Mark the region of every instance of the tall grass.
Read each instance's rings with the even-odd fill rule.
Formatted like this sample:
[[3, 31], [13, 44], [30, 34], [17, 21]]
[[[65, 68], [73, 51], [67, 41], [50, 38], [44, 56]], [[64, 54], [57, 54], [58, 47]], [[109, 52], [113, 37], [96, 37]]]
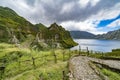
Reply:
[[[33, 50], [26, 48], [22, 49], [24, 48], [19, 48], [14, 45], [4, 43], [0, 43], [0, 66], [4, 66], [5, 68], [5, 69], [4, 73], [0, 73], [4, 75], [3, 76], [2, 78], [4, 78], [6, 80], [39, 80], [40, 78], [44, 78], [46, 80], [61, 80], [63, 75], [62, 72], [63, 71], [67, 71], [67, 62], [69, 59], [70, 58], [69, 53], [71, 53], [71, 56], [76, 54], [74, 53], [69, 50], [64, 50], [58, 49], [54, 50], [42, 51]], [[54, 59], [54, 54], [55, 54], [57, 59], [57, 63], [54, 62], [55, 58]], [[33, 61], [32, 58], [35, 58], [35, 65], [33, 65]], [[63, 55], [64, 53], [64, 56]], [[64, 61], [63, 59], [64, 58]]]

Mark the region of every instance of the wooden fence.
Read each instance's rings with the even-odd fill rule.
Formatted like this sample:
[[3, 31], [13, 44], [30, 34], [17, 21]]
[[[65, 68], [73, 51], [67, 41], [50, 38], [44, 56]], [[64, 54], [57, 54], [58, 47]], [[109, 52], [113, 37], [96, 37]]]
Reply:
[[[21, 68], [22, 67], [26, 68], [26, 65], [32, 67], [29, 69], [36, 69], [37, 67], [44, 66], [47, 62], [51, 62], [55, 64], [59, 63], [58, 62], [59, 59], [59, 61], [63, 61], [63, 62], [68, 60], [72, 57], [70, 56], [74, 56], [75, 54], [74, 55], [75, 51], [67, 50], [67, 52], [64, 51], [64, 49], [61, 53], [62, 56], [61, 57], [62, 59], [57, 58], [60, 56], [58, 55], [57, 54], [53, 49], [52, 54], [53, 55], [46, 55], [39, 57], [35, 57], [31, 56], [31, 59], [23, 60], [24, 61], [20, 60], [16, 60], [15, 62], [19, 65], [16, 66], [18, 66], [20, 71], [22, 71]], [[5, 62], [2, 62], [3, 66], [0, 66], [0, 73], [3, 73], [1, 74], [0, 75], [1, 75], [0, 78], [1, 80], [3, 77], [4, 73], [6, 69], [6, 64], [9, 64]], [[61, 79], [66, 80], [66, 73], [65, 75], [66, 72], [65, 71], [61, 71], [62, 75], [63, 73], [63, 78]], [[39, 61], [41, 61], [44, 60], [44, 61], [42, 64], [41, 62], [38, 64]], [[48, 59], [51, 57], [53, 59]], [[40, 77], [41, 79], [41, 76]]]
[[[58, 55], [56, 54], [54, 50], [52, 52], [53, 55], [46, 55], [39, 57], [33, 57], [32, 55], [31, 59], [26, 60], [22, 61], [18, 60], [16, 61], [18, 64], [19, 70], [21, 70], [21, 66], [22, 67], [27, 65], [25, 64], [29, 64], [26, 66], [31, 66], [30, 67], [32, 66], [31, 70], [32, 69], [36, 69], [37, 67], [44, 66], [45, 65], [47, 61], [52, 62], [56, 64], [59, 62], [57, 61], [61, 59], [58, 59]], [[83, 48], [82, 50], [80, 45], [78, 50], [71, 51], [70, 49], [67, 53], [63, 50], [62, 53], [61, 51], [62, 57], [61, 61], [65, 61], [68, 60], [73, 56], [77, 55], [78, 56], [83, 54], [84, 52], [86, 56], [89, 56], [90, 53], [95, 53], [97, 52], [89, 51], [89, 49], [87, 46], [86, 49], [83, 50]], [[2, 80], [2, 75], [4, 75], [5, 70], [6, 66], [4, 65], [7, 64], [3, 62], [3, 64], [2, 62], [3, 66], [0, 66], [0, 70], [2, 74], [1, 73], [1, 78]], [[62, 75], [63, 73], [63, 78], [61, 79], [66, 80], [66, 72], [65, 71], [61, 71]], [[41, 61], [42, 58], [45, 62], [39, 64], [36, 62]], [[53, 57], [53, 59], [52, 60], [47, 57]], [[67, 60], [66, 58], [67, 55]], [[24, 63], [25, 65], [23, 65]], [[41, 76], [40, 77], [41, 79]]]

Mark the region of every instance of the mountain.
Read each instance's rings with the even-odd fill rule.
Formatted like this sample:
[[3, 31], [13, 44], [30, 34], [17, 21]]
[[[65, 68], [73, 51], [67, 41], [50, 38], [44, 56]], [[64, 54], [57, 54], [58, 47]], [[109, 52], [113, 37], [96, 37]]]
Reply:
[[54, 44], [55, 47], [55, 45], [60, 46], [66, 48], [72, 47], [76, 45], [78, 44], [76, 43], [72, 40], [72, 39], [70, 35], [70, 33], [60, 26], [55, 23], [50, 26], [51, 27], [46, 27], [46, 26], [40, 23], [41, 24], [38, 24], [34, 25], [22, 17], [20, 16], [15, 12], [11, 9], [6, 7], [0, 7], [0, 42], [6, 42], [18, 44], [23, 44], [23, 43], [30, 46], [35, 48], [36, 46], [41, 48], [48, 47], [52, 47], [50, 46]]
[[117, 30], [111, 31], [109, 31], [109, 32], [105, 34], [99, 35], [96, 36], [97, 39], [103, 39], [116, 40], [120, 40], [120, 29]]
[[103, 34], [95, 35], [91, 33], [84, 31], [70, 31], [71, 36], [76, 39], [101, 39], [114, 40], [120, 40], [120, 29], [116, 30], [107, 32], [109, 33]]
[[95, 39], [96, 35], [93, 34], [85, 31], [70, 31], [71, 36], [76, 39]]
[[[50, 25], [51, 26], [47, 28], [47, 27], [40, 23], [40, 24], [35, 25], [36, 29], [37, 27], [38, 32], [36, 36], [36, 38], [34, 42], [31, 44], [34, 44], [40, 47], [44, 46], [51, 47], [60, 47], [69, 48], [77, 45], [78, 44], [74, 42], [70, 35], [69, 31], [66, 31], [63, 27], [58, 25], [59, 24], [54, 23]], [[41, 45], [42, 43], [46, 43], [42, 45]], [[39, 44], [40, 42], [41, 44]]]
[[52, 35], [53, 36], [55, 36], [55, 38], [58, 38], [58, 42], [62, 43], [64, 47], [70, 46], [73, 47], [73, 45], [77, 45], [73, 40], [71, 37], [70, 33], [68, 32], [70, 31], [66, 31], [63, 27], [56, 24], [57, 23], [52, 23], [54, 24], [50, 24], [52, 25], [48, 28]]
[[12, 10], [6, 7], [0, 7], [0, 40], [3, 41], [7, 41], [11, 39], [13, 37], [15, 37], [21, 41], [25, 41], [24, 40], [27, 36], [29, 34], [35, 34], [34, 31], [35, 33], [34, 29], [34, 25], [29, 22], [22, 17], [18, 15]]

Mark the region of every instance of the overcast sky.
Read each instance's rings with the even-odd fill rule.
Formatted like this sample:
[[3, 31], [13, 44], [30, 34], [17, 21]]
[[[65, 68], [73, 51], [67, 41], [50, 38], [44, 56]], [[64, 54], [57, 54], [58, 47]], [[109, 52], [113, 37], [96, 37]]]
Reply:
[[99, 34], [107, 32], [113, 30], [119, 29], [120, 27], [120, 0], [0, 0], [0, 5], [3, 6], [8, 7], [12, 9], [16, 12], [21, 16], [25, 18], [29, 21], [34, 24], [38, 23], [42, 23], [48, 26], [52, 23], [55, 22], [62, 26], [68, 30], [78, 30], [87, 31], [92, 33]]

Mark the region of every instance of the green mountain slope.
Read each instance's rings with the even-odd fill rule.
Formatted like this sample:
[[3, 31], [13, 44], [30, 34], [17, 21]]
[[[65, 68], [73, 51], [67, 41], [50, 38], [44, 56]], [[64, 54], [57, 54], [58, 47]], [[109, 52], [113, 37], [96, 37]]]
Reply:
[[49, 29], [52, 35], [58, 37], [58, 42], [62, 43], [64, 47], [72, 47], [76, 45], [77, 45], [72, 39], [70, 35], [69, 31], [67, 31], [63, 28], [61, 27], [63, 26], [60, 26], [55, 23], [51, 24], [51, 26], [47, 29]]
[[24, 40], [26, 36], [26, 35], [30, 34], [34, 34], [34, 29], [32, 24], [23, 18], [18, 15], [12, 10], [6, 7], [0, 7], [0, 31], [1, 29], [0, 33], [1, 31], [0, 35], [0, 39], [3, 41], [8, 41], [11, 37], [16, 36], [16, 38], [20, 40], [20, 41], [24, 41]]
[[[77, 45], [72, 39], [70, 35], [70, 33], [60, 26], [59, 26], [55, 23], [53, 24], [48, 28], [42, 24], [41, 23], [39, 24], [34, 25], [29, 22], [25, 19], [17, 14], [17, 13], [10, 9], [6, 7], [0, 7], [0, 41], [5, 42], [15, 43], [20, 44], [24, 42], [27, 44], [32, 45], [32, 47], [33, 47], [39, 44], [42, 47], [47, 45], [47, 47], [51, 47], [51, 46], [53, 43], [58, 45], [59, 42], [60, 46], [67, 48], [70, 47]], [[53, 28], [54, 30], [50, 29]], [[59, 35], [59, 39], [58, 37]]]

